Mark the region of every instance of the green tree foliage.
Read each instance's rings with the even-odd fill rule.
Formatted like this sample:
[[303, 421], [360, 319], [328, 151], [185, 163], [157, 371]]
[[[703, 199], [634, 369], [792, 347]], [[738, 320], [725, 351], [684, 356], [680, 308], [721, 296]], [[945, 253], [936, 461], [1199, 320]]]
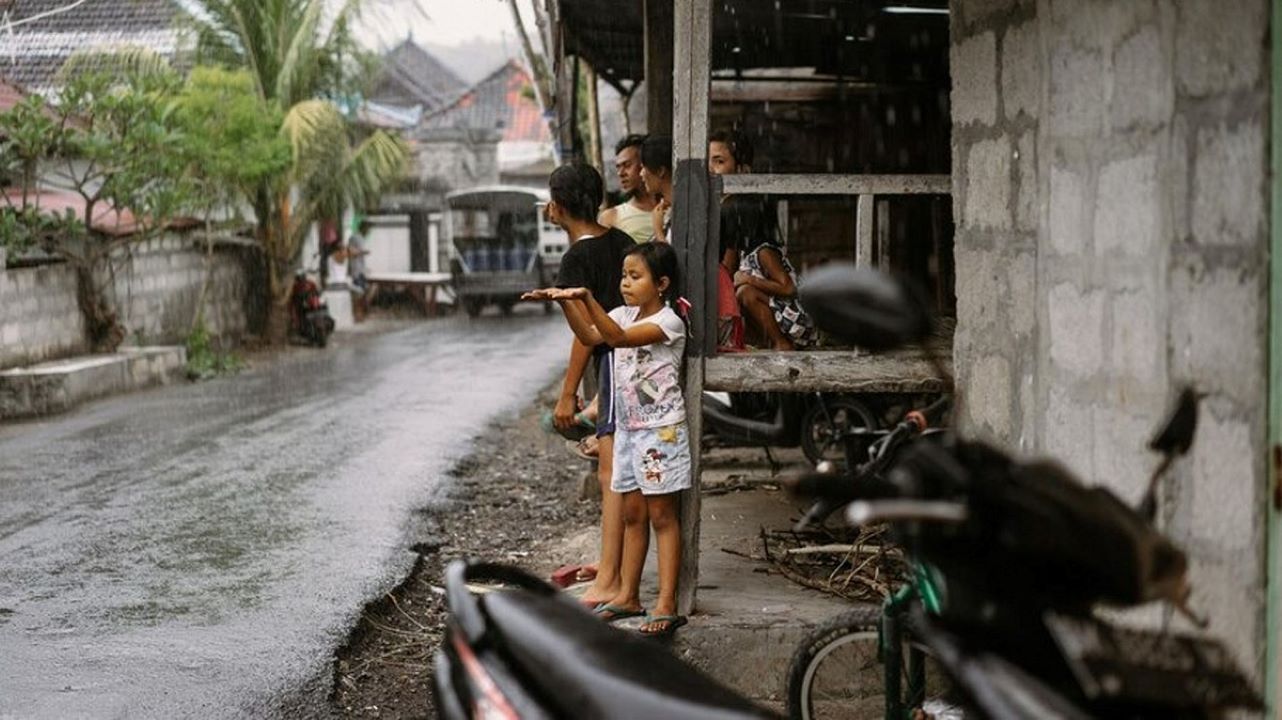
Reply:
[[280, 178], [288, 172], [292, 164], [292, 148], [281, 132], [284, 115], [276, 103], [263, 100], [257, 93], [252, 76], [247, 71], [210, 67], [198, 67], [193, 70], [176, 98], [173, 111], [176, 124], [183, 136], [183, 149], [186, 156], [185, 174], [201, 187], [199, 203], [211, 210], [238, 211], [241, 205], [252, 203], [259, 184]]
[[[379, 193], [404, 177], [410, 151], [400, 137], [381, 131], [361, 135], [340, 110], [359, 90], [369, 58], [358, 50], [349, 30], [361, 11], [362, 0], [345, 0], [327, 14], [325, 0], [194, 0], [201, 10], [193, 14], [200, 58], [248, 70], [262, 99], [279, 103], [285, 113], [281, 128], [292, 148], [292, 164], [286, 176], [259, 183], [253, 204], [258, 222], [257, 236], [268, 261], [272, 296], [282, 305], [287, 295], [290, 276], [309, 228], [320, 219], [337, 217], [347, 205], [363, 209], [376, 203]], [[300, 202], [294, 203], [290, 189], [300, 190]]]

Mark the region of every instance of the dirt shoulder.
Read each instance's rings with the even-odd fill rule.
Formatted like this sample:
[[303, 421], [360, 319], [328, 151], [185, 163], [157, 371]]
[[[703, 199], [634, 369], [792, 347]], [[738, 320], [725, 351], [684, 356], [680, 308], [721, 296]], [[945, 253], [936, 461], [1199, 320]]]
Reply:
[[[579, 500], [581, 482], [590, 465], [567, 452], [561, 439], [542, 432], [538, 416], [553, 403], [553, 397], [545, 392], [535, 404], [524, 409], [517, 418], [496, 422], [476, 443], [478, 450], [455, 466], [439, 500], [423, 510], [410, 541], [419, 558], [409, 577], [386, 596], [367, 605], [346, 646], [340, 650], [335, 660], [332, 702], [337, 715], [346, 718], [421, 718], [433, 716], [431, 692], [432, 658], [442, 634], [445, 611], [441, 593], [443, 568], [450, 560], [466, 556], [503, 561], [535, 570], [546, 570], [552, 549], [561, 539], [580, 533], [598, 520], [599, 503]], [[590, 561], [594, 558], [550, 558], [554, 560]]]

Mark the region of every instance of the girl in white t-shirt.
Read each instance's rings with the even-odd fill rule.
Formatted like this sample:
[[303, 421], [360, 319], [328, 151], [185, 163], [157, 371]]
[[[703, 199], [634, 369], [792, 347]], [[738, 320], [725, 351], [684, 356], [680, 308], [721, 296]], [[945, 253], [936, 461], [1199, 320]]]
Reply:
[[[612, 489], [624, 498], [624, 539], [620, 591], [616, 597], [595, 609], [606, 621], [645, 614], [641, 632], [646, 635], [668, 635], [687, 622], [677, 613], [676, 598], [681, 552], [678, 493], [691, 487], [691, 461], [680, 372], [687, 328], [672, 306], [679, 271], [675, 251], [667, 243], [648, 243], [634, 247], [625, 255], [620, 288], [625, 304], [607, 313], [586, 288], [548, 289], [526, 293], [526, 300], [557, 299], [578, 339], [591, 347], [603, 342], [615, 348], [613, 364], [615, 429]], [[652, 527], [657, 538], [659, 591], [652, 613], [644, 613], [638, 591]]]

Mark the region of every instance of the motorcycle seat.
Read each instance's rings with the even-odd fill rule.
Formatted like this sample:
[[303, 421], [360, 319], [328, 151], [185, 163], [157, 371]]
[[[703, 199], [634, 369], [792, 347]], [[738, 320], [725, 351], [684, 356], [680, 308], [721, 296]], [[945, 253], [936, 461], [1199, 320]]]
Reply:
[[544, 699], [560, 716], [582, 718], [680, 718], [684, 720], [734, 720], [774, 716], [681, 661], [654, 640], [611, 627], [562, 596], [543, 596], [525, 592], [500, 592], [486, 595], [481, 603], [492, 630], [497, 634], [499, 652], [513, 661], [513, 670], [530, 680], [532, 693]]

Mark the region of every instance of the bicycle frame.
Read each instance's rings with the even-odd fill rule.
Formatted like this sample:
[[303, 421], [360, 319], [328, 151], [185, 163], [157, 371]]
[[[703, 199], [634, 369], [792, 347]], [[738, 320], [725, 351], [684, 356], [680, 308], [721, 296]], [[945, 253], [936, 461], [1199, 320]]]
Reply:
[[904, 620], [914, 603], [919, 602], [928, 613], [937, 614], [942, 610], [942, 600], [937, 584], [935, 572], [928, 566], [915, 561], [912, 565], [912, 578], [885, 601], [879, 631], [879, 660], [883, 663], [885, 698], [885, 720], [907, 720], [909, 710], [922, 704], [925, 699], [925, 656], [921, 649], [910, 645], [907, 660], [908, 687], [906, 697], [903, 693], [902, 679], [904, 671], [903, 645], [906, 636]]

